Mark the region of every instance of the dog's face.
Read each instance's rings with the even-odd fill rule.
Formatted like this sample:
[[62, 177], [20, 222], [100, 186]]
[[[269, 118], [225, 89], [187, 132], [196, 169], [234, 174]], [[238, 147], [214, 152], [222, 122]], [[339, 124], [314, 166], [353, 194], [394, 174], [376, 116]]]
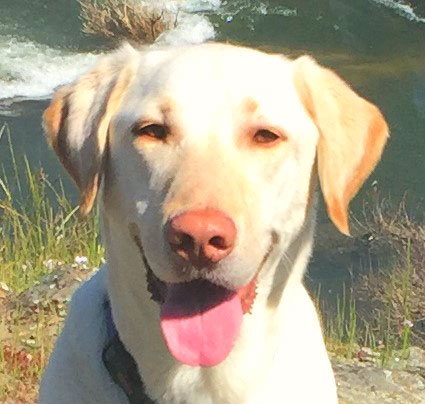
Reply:
[[330, 217], [342, 232], [348, 233], [347, 210], [349, 202], [378, 160], [387, 136], [387, 126], [378, 110], [356, 94], [333, 73], [306, 57], [291, 61], [280, 55], [270, 55], [248, 49], [216, 44], [136, 52], [128, 47], [103, 59], [97, 67], [74, 84], [60, 90], [45, 115], [45, 124], [51, 143], [81, 190], [81, 211], [89, 212], [103, 177], [103, 205], [108, 218], [133, 238], [147, 267], [166, 290], [158, 300], [167, 307], [167, 299], [176, 299], [169, 285], [183, 284], [192, 285], [175, 293], [192, 293], [194, 289], [209, 292], [204, 282], [218, 287], [218, 300], [233, 300], [222, 289], [239, 296], [243, 312], [249, 311], [255, 296], [255, 281], [267, 267], [270, 254], [282, 255], [303, 227], [312, 208], [315, 179], [318, 174]]
[[[109, 174], [105, 189], [106, 205], [120, 206], [120, 219], [137, 225], [146, 257], [155, 275], [163, 281], [179, 282], [201, 277], [232, 289], [237, 289], [248, 283], [259, 269], [268, 252], [275, 247], [285, 248], [302, 226], [309, 201], [310, 175], [315, 156], [318, 132], [299, 99], [291, 73], [291, 64], [282, 57], [259, 55], [256, 51], [213, 45], [185, 50], [159, 51], [145, 54], [129, 88], [111, 122], [109, 136]], [[183, 217], [182, 222], [192, 212], [198, 212], [196, 221], [208, 221], [205, 225], [218, 226], [215, 236], [232, 249], [225, 257], [220, 257], [220, 246], [208, 256], [208, 251], [193, 252], [196, 246], [173, 245], [173, 219]], [[254, 80], [254, 72], [264, 72], [268, 80]], [[182, 223], [191, 237], [191, 224]], [[227, 217], [231, 229], [225, 229]]]

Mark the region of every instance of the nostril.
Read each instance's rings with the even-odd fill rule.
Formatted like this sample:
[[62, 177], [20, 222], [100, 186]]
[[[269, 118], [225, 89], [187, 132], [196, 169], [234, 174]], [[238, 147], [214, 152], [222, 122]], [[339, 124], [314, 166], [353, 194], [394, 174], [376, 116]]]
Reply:
[[194, 246], [194, 241], [193, 237], [186, 233], [180, 232], [171, 232], [171, 234], [169, 234], [169, 241], [172, 246], [176, 248], [190, 249]]
[[192, 236], [184, 233], [180, 235], [180, 241], [178, 245], [178, 247], [186, 251], [190, 251], [193, 250], [195, 242]]
[[225, 249], [229, 248], [229, 246], [224, 238], [220, 236], [213, 236], [209, 241], [209, 245], [221, 250], [225, 250]]
[[190, 260], [191, 253], [192, 255], [196, 249], [196, 243], [193, 237], [187, 233], [181, 232], [170, 232], [168, 238], [171, 248], [181, 257], [186, 260]]

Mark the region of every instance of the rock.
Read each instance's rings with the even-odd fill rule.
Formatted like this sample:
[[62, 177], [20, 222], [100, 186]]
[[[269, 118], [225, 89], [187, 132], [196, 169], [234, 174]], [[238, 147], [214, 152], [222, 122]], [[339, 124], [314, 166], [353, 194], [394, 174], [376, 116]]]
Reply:
[[[371, 364], [357, 363], [354, 361], [334, 361], [333, 366], [338, 388], [338, 395], [340, 400], [340, 404], [388, 404], [392, 403], [403, 404], [425, 404], [425, 372], [412, 371], [408, 368], [404, 369], [385, 369], [377, 367]], [[417, 348], [423, 355], [425, 352]]]
[[415, 368], [421, 368], [425, 370], [425, 352], [424, 350], [417, 347], [410, 347], [409, 349], [409, 353], [407, 361], [407, 366]]

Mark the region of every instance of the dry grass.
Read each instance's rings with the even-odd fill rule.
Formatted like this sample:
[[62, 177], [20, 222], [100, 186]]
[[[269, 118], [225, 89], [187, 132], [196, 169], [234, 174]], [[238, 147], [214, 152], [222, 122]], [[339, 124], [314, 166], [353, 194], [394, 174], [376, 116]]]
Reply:
[[47, 274], [28, 289], [18, 294], [10, 292], [0, 299], [0, 403], [35, 403], [38, 395], [38, 386], [42, 373], [65, 318], [70, 297], [75, 289], [95, 272], [96, 268], [87, 267], [85, 264], [79, 265], [75, 263], [71, 265], [56, 265], [51, 273]]
[[[319, 287], [318, 297], [324, 318], [324, 325], [328, 350], [346, 357], [365, 356], [386, 366], [397, 365], [397, 361], [405, 358], [411, 345], [425, 347], [425, 222], [416, 214], [415, 220], [406, 207], [406, 199], [399, 204], [380, 198], [378, 194], [374, 194], [372, 199], [366, 199], [363, 216], [356, 226], [358, 236], [351, 238], [336, 238], [329, 243], [322, 245], [321, 258], [325, 257], [329, 265], [346, 266], [351, 268], [351, 278], [335, 301], [321, 298]], [[370, 347], [371, 354], [366, 353]]]
[[37, 307], [31, 315], [23, 308], [16, 308], [3, 313], [4, 317], [0, 323], [0, 403], [17, 403], [28, 404], [37, 402], [38, 386], [42, 371], [47, 361], [48, 356], [51, 351], [59, 329], [59, 323], [53, 324], [53, 317], [58, 318], [52, 312]]
[[413, 345], [425, 346], [425, 225], [419, 221], [411, 219], [404, 200], [395, 211], [386, 201], [376, 204], [372, 212], [368, 215], [366, 225], [369, 230], [369, 237], [371, 241], [371, 249], [377, 249], [381, 251], [387, 251], [392, 263], [386, 270], [381, 268], [363, 276], [354, 287], [356, 298], [365, 301], [376, 309], [360, 311], [362, 319], [376, 330], [391, 331], [392, 338], [399, 341], [403, 346], [408, 338]]
[[79, 0], [81, 8], [80, 15], [83, 25], [83, 32], [88, 34], [102, 37], [116, 41], [128, 40], [140, 43], [152, 43], [165, 31], [174, 28], [177, 24], [178, 15], [164, 10], [149, 4], [145, 4], [140, 1], [128, 0]]

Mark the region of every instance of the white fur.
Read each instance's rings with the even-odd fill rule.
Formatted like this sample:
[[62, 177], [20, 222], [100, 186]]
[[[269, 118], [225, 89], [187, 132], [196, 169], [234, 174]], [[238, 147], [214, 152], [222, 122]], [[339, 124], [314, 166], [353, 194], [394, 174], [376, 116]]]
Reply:
[[[142, 52], [128, 51], [128, 63], [122, 50], [119, 57], [131, 76], [112, 112], [108, 104], [102, 127], [108, 126], [109, 152], [100, 201], [102, 213], [102, 233], [107, 252], [108, 266], [78, 291], [74, 297], [66, 324], [43, 378], [39, 403], [124, 403], [125, 399], [102, 367], [100, 353], [105, 345], [104, 322], [99, 308], [105, 293], [110, 297], [114, 321], [123, 342], [135, 359], [149, 395], [159, 404], [182, 404], [337, 403], [336, 386], [324, 344], [319, 320], [314, 306], [302, 283], [303, 275], [312, 249], [315, 218], [314, 183], [316, 150], [327, 121], [314, 122], [303, 102], [294, 78], [299, 65], [279, 55], [268, 55], [257, 51], [225, 45], [210, 44], [190, 47], [160, 48]], [[166, 282], [183, 282], [200, 276], [235, 290], [247, 284], [259, 270], [257, 295], [250, 314], [245, 314], [240, 335], [232, 352], [221, 364], [210, 368], [192, 367], [179, 363], [170, 355], [160, 332], [158, 304], [152, 301], [148, 292], [143, 261], [129, 230], [130, 222], [138, 228], [147, 259], [156, 276]], [[217, 264], [213, 272], [184, 270], [176, 262], [164, 237], [164, 224], [173, 216], [184, 211], [203, 208], [219, 209], [232, 218], [237, 228], [236, 245], [231, 254]], [[130, 130], [136, 121], [163, 123], [166, 119], [173, 135], [166, 142], [135, 137]], [[285, 135], [287, 139], [268, 149], [252, 142], [255, 128], [269, 128]], [[323, 87], [323, 97], [336, 98], [350, 89], [341, 81], [331, 76], [329, 89]], [[55, 137], [56, 108], [54, 102], [46, 117], [46, 126], [51, 138]], [[81, 138], [68, 143], [73, 147], [71, 156], [78, 156], [86, 142]], [[85, 81], [70, 88], [72, 103], [77, 101]], [[77, 168], [85, 162], [79, 160], [74, 176], [91, 171]], [[319, 66], [303, 58], [303, 62], [320, 73]], [[340, 128], [347, 122], [354, 127], [354, 119], [341, 119]], [[338, 147], [345, 145], [344, 133], [339, 134]], [[111, 75], [120, 70], [116, 61]], [[261, 268], [261, 263], [271, 247], [271, 252]], [[79, 132], [67, 136], [87, 136]], [[81, 121], [73, 127], [85, 127]], [[321, 156], [327, 155], [324, 145]], [[336, 109], [341, 103], [335, 99]]]
[[107, 269], [104, 265], [92, 278], [76, 291], [71, 302], [67, 319], [63, 330], [57, 341], [56, 346], [43, 377], [43, 382], [41, 386], [39, 403], [82, 403], [105, 404], [126, 403], [127, 399], [123, 391], [112, 382], [106, 369], [100, 359], [104, 348], [108, 341], [104, 313], [104, 304], [107, 297]]

